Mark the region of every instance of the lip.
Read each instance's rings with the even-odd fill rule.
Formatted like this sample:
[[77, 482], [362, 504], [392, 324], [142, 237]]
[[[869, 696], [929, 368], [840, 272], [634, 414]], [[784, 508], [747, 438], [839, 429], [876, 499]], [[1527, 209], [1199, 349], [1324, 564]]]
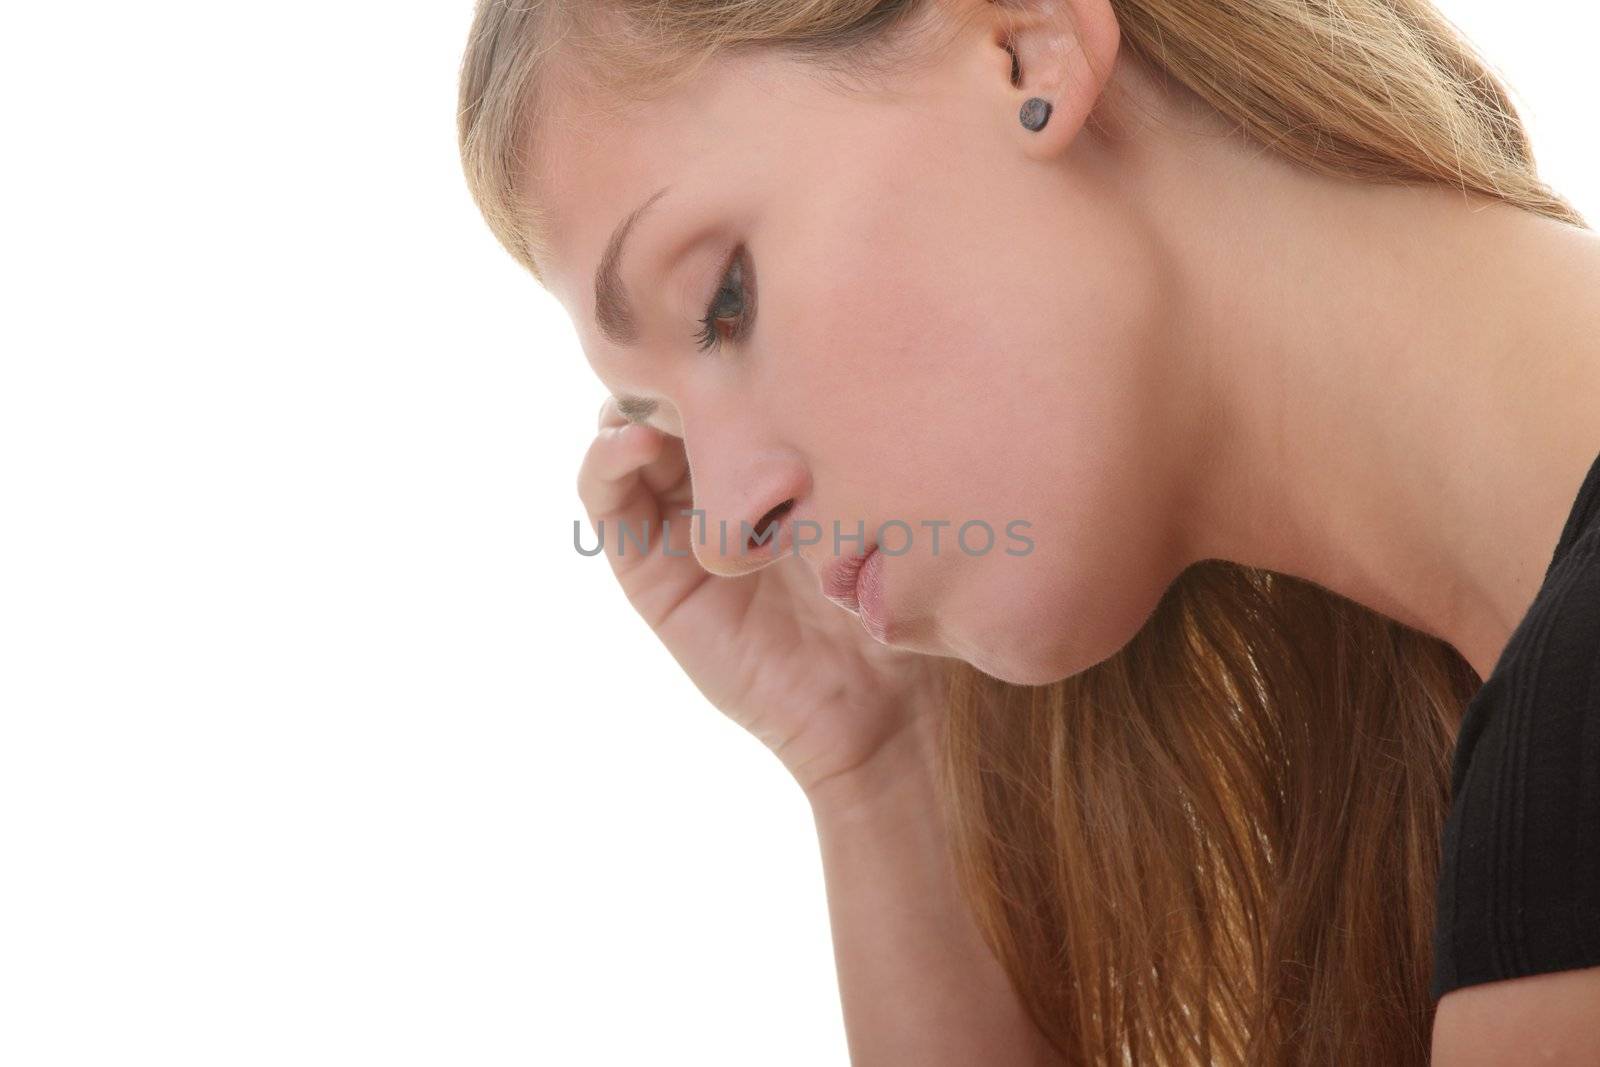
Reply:
[[824, 596], [854, 612], [859, 613], [860, 607], [857, 590], [857, 582], [861, 569], [871, 555], [876, 552], [878, 546], [874, 545], [862, 553], [835, 557], [821, 571], [821, 585]]
[[822, 572], [822, 582], [824, 595], [857, 615], [868, 632], [881, 643], [888, 644], [888, 625], [884, 593], [883, 567], [885, 560], [874, 544], [864, 553], [834, 559]]
[[878, 545], [873, 545], [864, 552], [857, 552], [832, 558], [822, 570], [822, 595], [852, 611], [861, 611], [861, 603], [856, 596], [856, 580], [861, 574], [861, 567], [870, 555], [878, 550]]
[[854, 594], [857, 601], [859, 618], [866, 629], [873, 638], [882, 644], [889, 645], [887, 612], [885, 600], [883, 570], [887, 559], [874, 549], [868, 555], [857, 570]]

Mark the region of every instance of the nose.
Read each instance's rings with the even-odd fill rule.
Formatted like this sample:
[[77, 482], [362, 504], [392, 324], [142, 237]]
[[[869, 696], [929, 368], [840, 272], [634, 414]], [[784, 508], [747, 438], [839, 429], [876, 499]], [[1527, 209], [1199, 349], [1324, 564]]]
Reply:
[[681, 521], [692, 522], [690, 533], [693, 550], [700, 565], [713, 574], [732, 577], [753, 572], [797, 551], [792, 516], [810, 486], [803, 463], [787, 447], [775, 444], [762, 449], [738, 448], [728, 441], [686, 441], [695, 514], [683, 516]]

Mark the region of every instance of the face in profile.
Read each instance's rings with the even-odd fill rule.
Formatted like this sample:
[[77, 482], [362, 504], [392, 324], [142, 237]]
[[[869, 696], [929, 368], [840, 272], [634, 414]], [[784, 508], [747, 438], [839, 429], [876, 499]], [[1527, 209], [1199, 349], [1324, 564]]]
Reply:
[[[842, 91], [799, 61], [771, 53], [717, 61], [661, 98], [606, 112], [566, 102], [541, 134], [540, 164], [529, 188], [554, 219], [547, 284], [572, 317], [589, 363], [610, 391], [655, 402], [646, 422], [682, 439], [708, 536], [694, 548], [706, 569], [731, 576], [774, 561], [740, 553], [738, 531], [789, 501], [782, 523], [810, 522], [821, 540], [798, 550], [814, 568], [861, 547], [832, 530], [880, 544], [887, 644], [964, 660], [1004, 680], [1035, 685], [1084, 670], [1115, 652], [1138, 630], [1177, 571], [1168, 523], [1171, 383], [1162, 376], [1162, 289], [1153, 240], [1114, 183], [1113, 148], [1065, 107], [1037, 134], [1021, 126], [1009, 52], [985, 26], [954, 37], [945, 58], [869, 92]], [[632, 217], [611, 284], [597, 318], [596, 272], [620, 223]], [[730, 530], [724, 552], [715, 530]]]

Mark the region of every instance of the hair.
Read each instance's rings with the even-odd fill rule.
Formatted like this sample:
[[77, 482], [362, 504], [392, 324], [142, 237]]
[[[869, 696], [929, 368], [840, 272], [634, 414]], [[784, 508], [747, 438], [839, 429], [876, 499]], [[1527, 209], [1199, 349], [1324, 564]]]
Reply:
[[[1466, 705], [1483, 680], [1453, 646], [1303, 579], [1211, 558], [1187, 567], [1125, 648], [1081, 674], [1043, 686], [1012, 685], [952, 659], [940, 745], [942, 793], [963, 893], [1035, 1024], [1070, 1063], [1427, 1064], [1434, 1007], [1429, 994], [1436, 884], [1454, 744]], [[1585, 229], [1583, 217], [1538, 179], [1527, 134], [1502, 84], [1457, 30], [1425, 0], [1111, 0], [1125, 48], [1259, 142], [1319, 172], [1379, 182], [1443, 182]], [[581, 93], [587, 107], [613, 92], [638, 98], [688, 76], [710, 57], [774, 47], [815, 62], [820, 73], [859, 83], [931, 54], [908, 28], [931, 0], [613, 0], [608, 4], [479, 0], [460, 76], [459, 143], [469, 187], [498, 240], [539, 280], [546, 216], [517, 192], [534, 156], [533, 139], [561, 93]]]

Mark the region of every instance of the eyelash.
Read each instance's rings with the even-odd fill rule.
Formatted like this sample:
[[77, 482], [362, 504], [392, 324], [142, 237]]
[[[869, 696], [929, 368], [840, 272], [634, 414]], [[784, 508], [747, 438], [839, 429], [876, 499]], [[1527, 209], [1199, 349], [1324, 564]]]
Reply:
[[[717, 313], [726, 296], [739, 301], [732, 340], [741, 340], [748, 334], [753, 318], [753, 304], [752, 289], [746, 277], [748, 257], [742, 247], [736, 249], [708, 306], [706, 316], [699, 320], [702, 328], [696, 336], [699, 349], [703, 351], [721, 346], [722, 337], [716, 326], [719, 321], [733, 316]], [[736, 276], [737, 280], [731, 286], [727, 281]]]

